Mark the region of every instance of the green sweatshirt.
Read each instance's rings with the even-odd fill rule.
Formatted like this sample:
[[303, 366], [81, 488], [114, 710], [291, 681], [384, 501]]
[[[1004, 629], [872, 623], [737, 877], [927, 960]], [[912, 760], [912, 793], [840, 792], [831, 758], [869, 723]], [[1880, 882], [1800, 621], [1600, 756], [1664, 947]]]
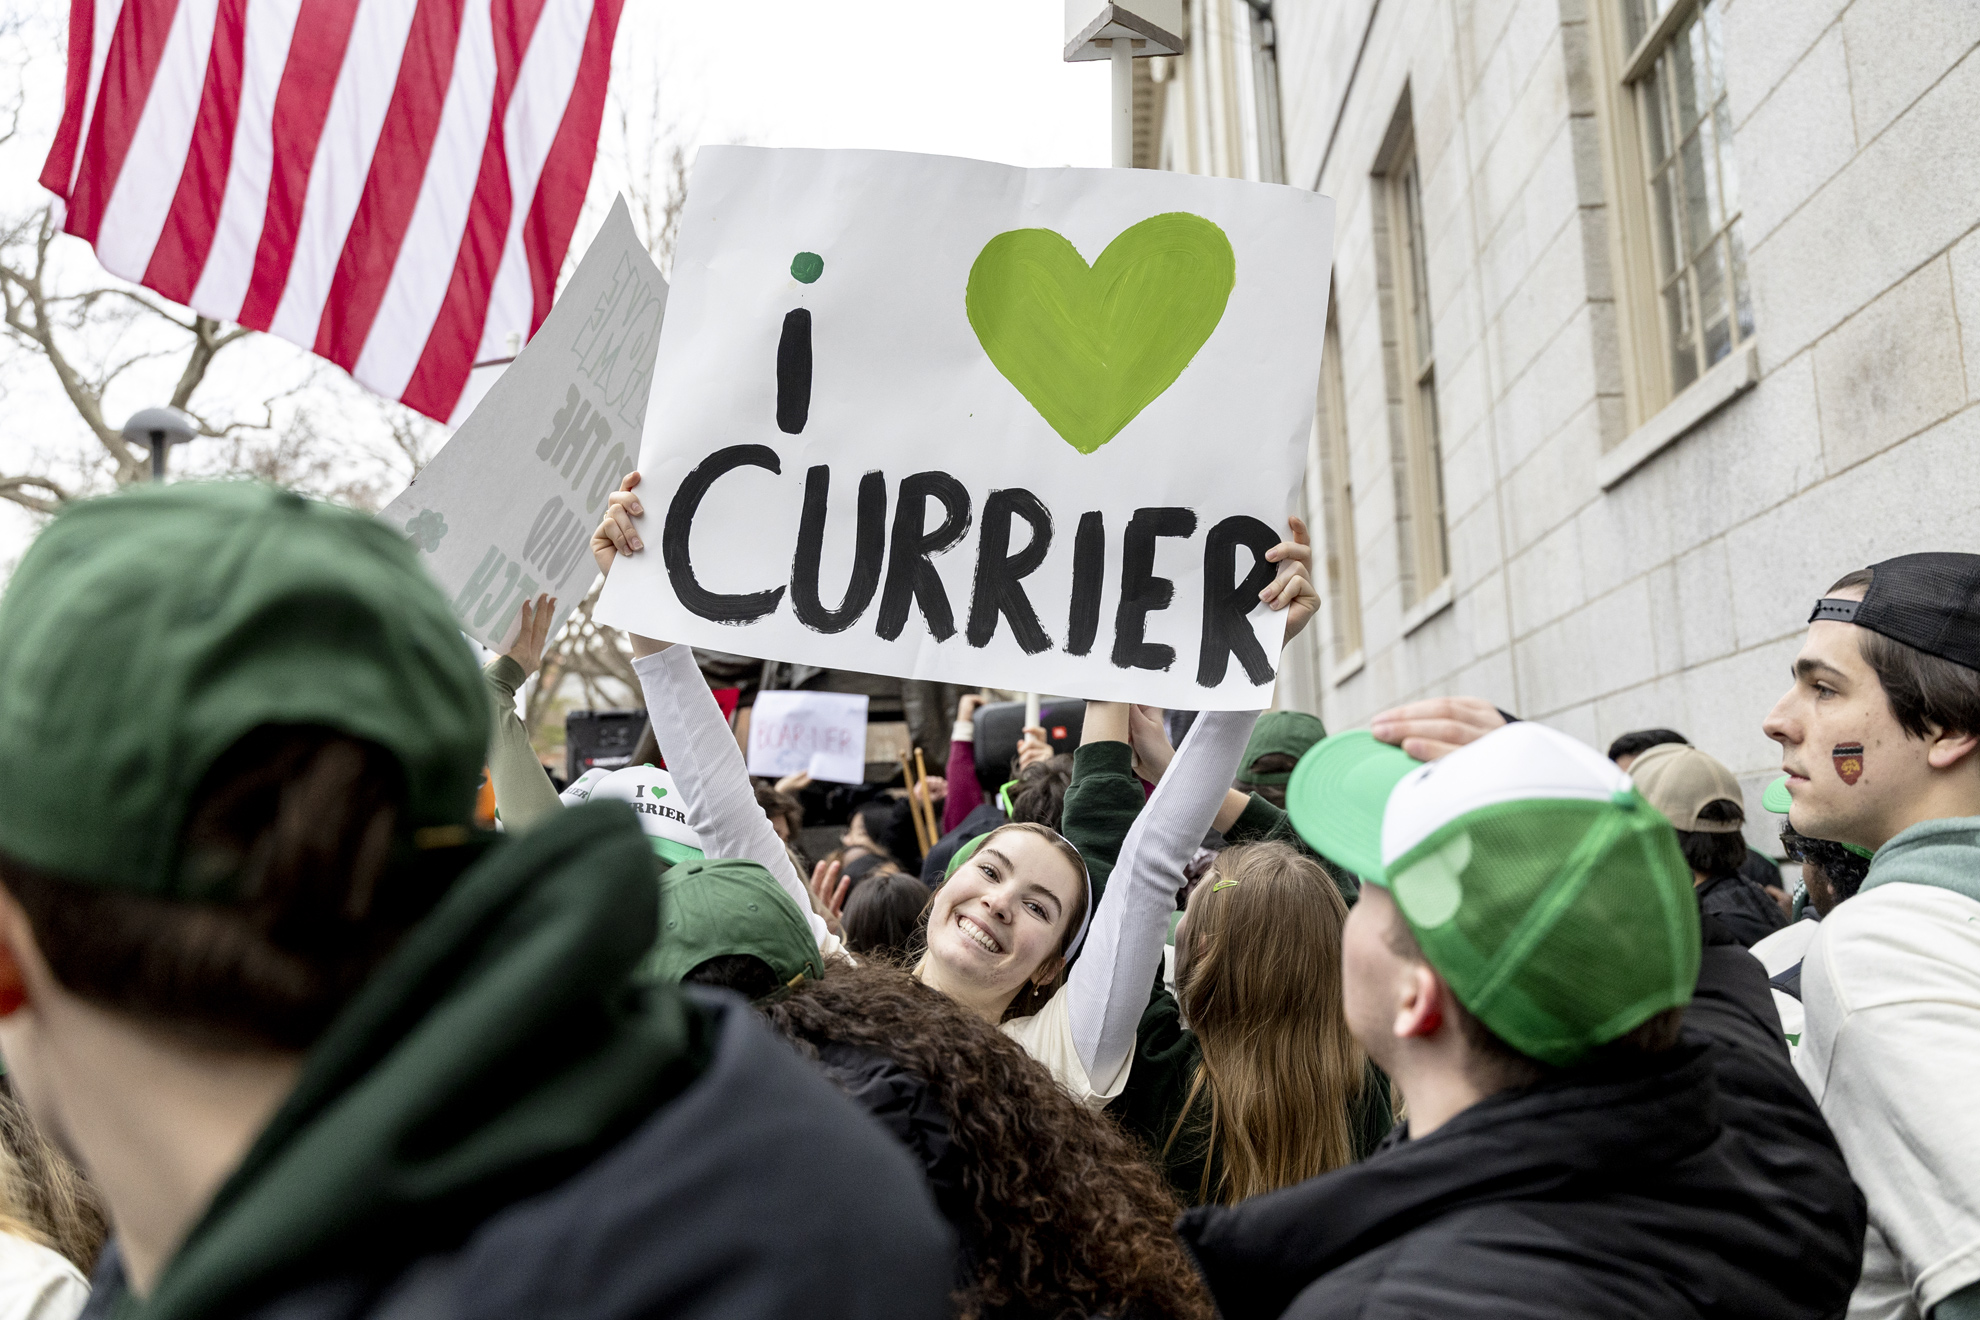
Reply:
[[[1193, 1032], [1183, 1025], [1177, 1003], [1158, 974], [1138, 1028], [1134, 1061], [1123, 1093], [1108, 1106], [1108, 1112], [1147, 1144], [1185, 1205], [1199, 1204], [1204, 1186], [1216, 1186], [1215, 1155], [1208, 1142], [1210, 1103], [1206, 1087], [1184, 1118], [1184, 1109], [1203, 1052]], [[1083, 745], [1076, 750], [1073, 779], [1066, 793], [1062, 831], [1086, 860], [1097, 898], [1118, 859], [1120, 848], [1145, 799], [1141, 782], [1132, 771], [1132, 750], [1126, 743], [1110, 741]], [[1358, 1159], [1370, 1154], [1392, 1126], [1387, 1078], [1371, 1065], [1349, 1120]], [[1226, 838], [1233, 842], [1280, 836], [1286, 817], [1255, 794], [1251, 803]], [[1252, 837], [1238, 839], [1239, 827], [1247, 828]]]
[[1360, 884], [1358, 878], [1315, 853], [1297, 832], [1285, 811], [1255, 792], [1250, 794], [1247, 806], [1224, 836], [1231, 844], [1273, 841], [1284, 842], [1319, 863], [1333, 881], [1346, 903], [1351, 907], [1358, 899]]
[[311, 1278], [338, 1275], [360, 1260], [389, 1277], [390, 1266], [451, 1246], [496, 1209], [560, 1183], [618, 1141], [701, 1073], [707, 1054], [702, 1023], [672, 987], [633, 988], [631, 974], [653, 945], [659, 905], [651, 852], [633, 814], [618, 803], [580, 804], [521, 840], [493, 842], [404, 940], [310, 1050], [296, 1088], [219, 1191], [143, 1304], [127, 1292], [114, 1301], [117, 1320], [180, 1320], [236, 1312]]
[[483, 671], [490, 695], [494, 720], [488, 752], [488, 763], [499, 815], [506, 831], [524, 831], [562, 808], [562, 802], [529, 741], [515, 707], [516, 692], [527, 678], [518, 662], [506, 654], [492, 659]]
[[1980, 902], [1980, 817], [1935, 819], [1916, 824], [1899, 833], [1876, 852], [1859, 892], [1867, 892], [1886, 883], [1909, 883], [1936, 886]]

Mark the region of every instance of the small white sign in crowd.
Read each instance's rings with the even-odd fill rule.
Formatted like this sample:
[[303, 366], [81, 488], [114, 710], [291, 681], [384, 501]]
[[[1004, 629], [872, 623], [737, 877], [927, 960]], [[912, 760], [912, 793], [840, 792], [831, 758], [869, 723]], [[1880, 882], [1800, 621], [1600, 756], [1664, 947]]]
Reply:
[[760, 692], [751, 708], [747, 760], [750, 775], [778, 778], [805, 772], [814, 780], [856, 784], [864, 781], [869, 697], [864, 694], [775, 690]]

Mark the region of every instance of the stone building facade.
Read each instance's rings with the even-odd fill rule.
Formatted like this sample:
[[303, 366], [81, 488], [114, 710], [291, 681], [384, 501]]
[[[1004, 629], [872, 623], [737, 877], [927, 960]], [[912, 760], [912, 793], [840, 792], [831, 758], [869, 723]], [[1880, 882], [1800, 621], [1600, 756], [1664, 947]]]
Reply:
[[1272, 5], [1193, 0], [1275, 70], [1281, 161], [1212, 161], [1173, 132], [1196, 49], [1150, 79], [1169, 90], [1162, 165], [1317, 187], [1338, 205], [1329, 347], [1304, 498], [1315, 528], [1322, 615], [1284, 663], [1280, 700], [1350, 728], [1387, 706], [1423, 695], [1471, 692], [1601, 746], [1626, 729], [1673, 726], [1733, 766], [1748, 789], [1749, 839], [1764, 848], [1775, 826], [1757, 800], [1780, 760], [1759, 724], [1783, 689], [1812, 601], [1843, 572], [1913, 549], [1980, 549], [1980, 133], [1980, 7], [1971, 0], [1278, 0]]

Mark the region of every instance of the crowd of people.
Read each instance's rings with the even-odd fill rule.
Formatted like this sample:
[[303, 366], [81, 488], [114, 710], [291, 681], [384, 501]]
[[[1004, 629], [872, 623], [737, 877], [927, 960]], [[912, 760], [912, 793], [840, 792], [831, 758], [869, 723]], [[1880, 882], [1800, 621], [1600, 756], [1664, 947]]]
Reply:
[[[630, 764], [558, 786], [530, 750], [514, 701], [541, 654], [555, 601], [524, 601], [514, 647], [479, 672], [445, 599], [392, 528], [264, 486], [150, 486], [65, 508], [22, 558], [0, 612], [0, 1317], [907, 1317], [1980, 1317], [1980, 1139], [1963, 1094], [1980, 1025], [1980, 555], [1916, 553], [1807, 585], [1814, 610], [1785, 695], [1752, 715], [1783, 752], [1759, 822], [1729, 767], [1669, 728], [1625, 734], [1606, 753], [1469, 695], [1412, 702], [1331, 737], [1309, 712], [1165, 711], [1089, 700], [1068, 751], [1034, 727], [1008, 758], [977, 747], [978, 696], [959, 703], [944, 775], [842, 798], [836, 847], [806, 856], [809, 783], [757, 781], [688, 646], [630, 638], [652, 738]], [[1316, 608], [1305, 527], [1292, 521], [1260, 600], [1296, 635]], [[638, 474], [612, 496], [591, 545], [601, 573], [646, 550]], [[1795, 876], [1747, 843], [1775, 834]], [[485, 766], [500, 829], [476, 817]]]

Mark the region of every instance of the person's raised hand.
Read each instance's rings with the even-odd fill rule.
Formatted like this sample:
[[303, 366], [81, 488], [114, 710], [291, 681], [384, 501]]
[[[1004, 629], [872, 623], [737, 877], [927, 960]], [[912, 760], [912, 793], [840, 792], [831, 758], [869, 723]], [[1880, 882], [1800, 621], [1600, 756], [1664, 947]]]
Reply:
[[1492, 703], [1477, 697], [1443, 697], [1410, 703], [1378, 713], [1372, 721], [1371, 731], [1378, 740], [1396, 745], [1421, 762], [1437, 759], [1505, 725], [1507, 719]]
[[1300, 518], [1289, 518], [1291, 538], [1276, 545], [1266, 552], [1265, 558], [1277, 565], [1277, 576], [1260, 593], [1260, 597], [1272, 610], [1286, 612], [1285, 632], [1282, 644], [1291, 642], [1310, 622], [1319, 605], [1319, 596], [1311, 580], [1312, 553], [1307, 526]]
[[980, 693], [969, 693], [962, 696], [959, 700], [956, 716], [956, 723], [973, 722], [976, 711], [987, 702]]
[[542, 592], [533, 602], [526, 598], [521, 602], [517, 637], [505, 654], [520, 666], [526, 679], [538, 669], [548, 638], [550, 625], [555, 613], [557, 600]]
[[801, 771], [780, 778], [774, 786], [775, 791], [786, 794], [797, 793], [810, 785], [813, 781], [809, 771]]
[[1161, 708], [1135, 705], [1129, 708], [1129, 740], [1133, 753], [1133, 770], [1138, 777], [1150, 784], [1158, 783], [1173, 758], [1174, 750], [1167, 733]]
[[1020, 772], [1033, 764], [1049, 759], [1053, 754], [1053, 750], [1046, 737], [1046, 731], [1041, 726], [1026, 726], [1023, 731], [1023, 738], [1017, 750], [1017, 764]]
[[633, 492], [642, 478], [636, 470], [626, 476], [618, 489], [609, 496], [607, 507], [600, 524], [591, 538], [591, 549], [600, 572], [608, 575], [618, 555], [635, 553], [643, 548], [643, 543], [633, 520], [643, 515], [643, 504]]
[[[640, 484], [641, 475], [636, 471], [627, 475], [618, 489], [609, 496], [606, 511], [591, 539], [591, 549], [601, 574], [608, 575], [618, 555], [636, 553], [643, 549], [643, 542], [634, 524], [634, 519], [643, 516], [643, 505], [633, 491]], [[627, 632], [634, 658], [642, 658], [665, 649], [671, 644]]]
[[842, 867], [838, 861], [822, 861], [814, 866], [810, 884], [810, 888], [821, 916], [834, 934], [842, 935], [840, 916], [852, 884], [852, 877], [841, 875]]
[[916, 802], [927, 801], [932, 807], [941, 804], [946, 799], [946, 779], [941, 776], [929, 775], [914, 784], [910, 791], [910, 795]]

